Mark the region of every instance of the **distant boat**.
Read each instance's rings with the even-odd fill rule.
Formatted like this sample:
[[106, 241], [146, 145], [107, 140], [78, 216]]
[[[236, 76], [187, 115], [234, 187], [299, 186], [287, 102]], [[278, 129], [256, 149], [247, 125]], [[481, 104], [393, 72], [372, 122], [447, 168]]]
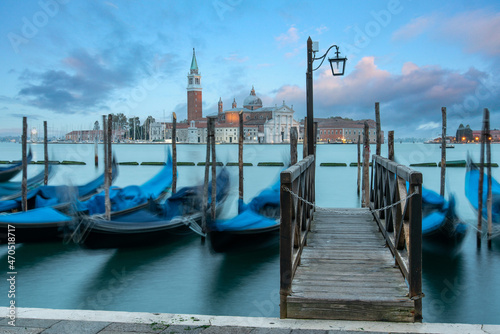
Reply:
[[[455, 145], [451, 144], [446, 144], [446, 148], [455, 148]], [[442, 145], [440, 145], [440, 148], [442, 148]]]
[[[22, 169], [22, 161], [19, 161], [9, 166], [1, 167], [0, 168], [0, 183], [6, 182], [8, 181], [17, 175]], [[31, 162], [32, 158], [32, 152], [30, 148], [28, 155], [27, 156], [27, 161], [28, 165]]]
[[[156, 243], [166, 243], [168, 235], [181, 235], [191, 233], [190, 229], [201, 234], [201, 222], [203, 214], [209, 217], [211, 196], [208, 200], [207, 212], [202, 212], [203, 184], [195, 186], [181, 188], [178, 192], [167, 198], [164, 203], [160, 204], [150, 201], [148, 206], [124, 211], [113, 215], [111, 220], [106, 220], [99, 216], [92, 216], [84, 218], [76, 234], [78, 238], [72, 239], [90, 248], [108, 248], [142, 246], [146, 246]], [[229, 174], [224, 167], [218, 174], [216, 181], [216, 209], [220, 210], [229, 193]], [[207, 192], [211, 193], [211, 181]]]
[[[479, 173], [480, 175], [479, 167], [468, 158], [467, 163], [467, 168], [465, 182], [465, 193], [467, 198], [475, 211], [478, 211], [479, 203], [478, 205], [479, 195], [478, 191], [479, 187]], [[495, 226], [500, 226], [500, 184], [492, 176], [492, 221]], [[486, 222], [487, 216], [488, 177], [485, 172], [483, 182], [483, 195], [482, 218]]]
[[246, 248], [252, 249], [272, 243], [278, 240], [280, 224], [280, 178], [271, 186], [265, 189], [251, 200], [249, 204], [245, 204], [241, 201], [238, 202], [238, 215], [228, 220], [217, 220], [210, 225], [209, 238], [212, 247], [215, 251], [220, 252], [230, 250]]

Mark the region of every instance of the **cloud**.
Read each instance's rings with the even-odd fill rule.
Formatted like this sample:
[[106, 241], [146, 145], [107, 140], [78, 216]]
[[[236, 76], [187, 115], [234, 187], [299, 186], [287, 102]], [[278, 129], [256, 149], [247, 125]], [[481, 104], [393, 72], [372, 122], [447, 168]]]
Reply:
[[280, 48], [281, 47], [288, 45], [297, 43], [299, 39], [298, 30], [293, 24], [288, 30], [287, 32], [275, 38], [275, 39], [279, 44]]
[[413, 19], [406, 25], [395, 31], [392, 36], [392, 41], [405, 41], [416, 37], [422, 34], [427, 30], [433, 25], [435, 20], [433, 16], [422, 16], [417, 18]]
[[432, 33], [433, 37], [448, 42], [453, 42], [463, 46], [464, 52], [469, 53], [481, 53], [490, 56], [496, 56], [500, 55], [500, 35], [494, 32], [500, 31], [500, 12], [481, 10], [476, 10], [461, 13], [451, 16], [433, 14], [416, 18], [394, 32], [392, 36], [392, 41], [407, 41], [425, 33]]
[[417, 127], [417, 130], [432, 130], [441, 127], [441, 124], [437, 122], [430, 122], [422, 124]]
[[442, 22], [440, 29], [441, 34], [458, 42], [464, 44], [464, 51], [470, 53], [484, 53], [490, 56], [496, 56], [500, 55], [500, 35], [496, 32], [500, 31], [500, 12], [490, 12], [483, 10], [477, 10], [477, 11], [462, 13], [456, 16]]
[[[374, 103], [380, 101], [383, 126], [391, 129], [398, 128], [400, 133], [396, 136], [405, 137], [419, 132], [432, 131], [432, 125], [441, 123], [441, 107], [448, 107], [450, 129], [462, 121], [469, 123], [480, 122], [481, 109], [476, 106], [489, 105], [492, 111], [499, 103], [495, 101], [499, 89], [495, 86], [481, 87], [489, 78], [486, 73], [473, 68], [463, 73], [442, 68], [438, 66], [418, 66], [412, 63], [407, 63], [402, 66], [400, 73], [394, 74], [378, 67], [374, 57], [364, 57], [356, 64], [354, 69], [349, 75], [342, 77], [333, 77], [329, 68], [320, 73], [314, 82], [314, 109], [315, 117], [323, 117], [338, 116], [362, 119], [374, 117]], [[297, 112], [296, 119], [302, 118], [305, 114], [305, 89], [299, 86], [285, 85], [274, 92], [276, 101], [286, 100], [288, 104], [294, 104], [294, 108]]]
[[173, 71], [176, 66], [176, 57], [170, 54], [162, 55], [154, 55], [145, 47], [139, 44], [131, 44], [129, 48], [112, 52], [108, 50], [99, 53], [91, 54], [81, 49], [73, 51], [61, 61], [63, 68], [42, 72], [37, 72], [26, 70], [19, 76], [22, 86], [18, 94], [19, 98], [26, 104], [55, 112], [72, 114], [79, 113], [86, 113], [110, 109], [107, 105], [121, 89], [134, 87], [141, 84], [141, 80], [155, 76], [161, 77], [164, 68]]
[[249, 60], [249, 56], [241, 57], [237, 54], [232, 54], [227, 57], [224, 57], [224, 60], [228, 61], [241, 63], [245, 62]]
[[328, 31], [329, 30], [326, 26], [322, 25], [318, 28], [316, 28], [316, 32], [320, 35], [324, 32]]

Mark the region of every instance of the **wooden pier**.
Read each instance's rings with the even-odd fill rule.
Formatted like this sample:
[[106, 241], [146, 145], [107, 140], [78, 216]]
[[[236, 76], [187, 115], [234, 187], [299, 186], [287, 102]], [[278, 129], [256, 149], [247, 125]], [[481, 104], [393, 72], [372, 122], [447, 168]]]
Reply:
[[350, 209], [314, 208], [314, 154], [308, 157], [281, 173], [281, 204], [280, 263], [281, 278], [280, 291], [280, 318], [286, 318], [418, 322], [422, 320], [421, 287], [421, 191], [422, 175], [408, 168], [376, 155], [373, 159], [373, 173], [370, 191], [370, 208]]

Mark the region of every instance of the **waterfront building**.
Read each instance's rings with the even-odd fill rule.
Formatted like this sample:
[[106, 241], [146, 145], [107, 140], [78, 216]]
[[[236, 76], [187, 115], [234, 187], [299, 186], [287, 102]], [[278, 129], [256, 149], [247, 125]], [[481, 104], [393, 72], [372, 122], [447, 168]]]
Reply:
[[464, 124], [460, 124], [459, 127], [456, 132], [456, 142], [465, 143], [473, 141], [473, 132], [469, 125], [467, 124], [464, 128]]
[[[368, 119], [362, 120], [356, 120], [346, 119], [339, 117], [334, 117], [332, 118], [315, 118], [315, 120], [318, 124], [318, 130], [317, 137], [319, 142], [336, 143], [357, 143], [359, 135], [362, 142], [363, 141], [364, 131], [364, 123], [367, 122], [369, 126], [369, 143], [376, 143], [376, 121]], [[384, 133], [385, 132], [381, 131], [382, 142], [383, 144]]]

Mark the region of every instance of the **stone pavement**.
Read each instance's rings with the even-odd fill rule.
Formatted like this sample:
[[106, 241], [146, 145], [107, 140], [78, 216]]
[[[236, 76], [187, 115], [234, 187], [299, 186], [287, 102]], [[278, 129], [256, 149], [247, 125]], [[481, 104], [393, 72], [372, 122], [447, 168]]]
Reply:
[[158, 313], [68, 310], [39, 309], [31, 308], [16, 308], [15, 326], [9, 325], [9, 308], [0, 306], [0, 313], [3, 317], [0, 321], [0, 333], [13, 333], [76, 334], [162, 333], [205, 334], [221, 333], [234, 334], [309, 334], [364, 333], [373, 334], [378, 333], [491, 333], [500, 333], [500, 325], [437, 324], [417, 324], [373, 322], [335, 321], [323, 320], [305, 320], [218, 316], [162, 314]]

